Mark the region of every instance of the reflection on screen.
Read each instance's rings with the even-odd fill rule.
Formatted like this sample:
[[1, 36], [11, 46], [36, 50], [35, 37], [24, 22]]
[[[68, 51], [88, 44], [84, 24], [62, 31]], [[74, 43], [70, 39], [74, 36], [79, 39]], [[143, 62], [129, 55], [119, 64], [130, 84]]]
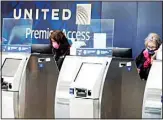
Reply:
[[13, 77], [15, 74], [18, 68], [21, 61], [21, 59], [13, 59], [7, 58], [4, 63], [4, 64], [2, 68], [2, 76], [11, 77]]
[[80, 85], [84, 86], [85, 87], [93, 87], [93, 86], [98, 78], [102, 69], [102, 64], [98, 63], [83, 63], [79, 72], [76, 78], [75, 82], [79, 84]]

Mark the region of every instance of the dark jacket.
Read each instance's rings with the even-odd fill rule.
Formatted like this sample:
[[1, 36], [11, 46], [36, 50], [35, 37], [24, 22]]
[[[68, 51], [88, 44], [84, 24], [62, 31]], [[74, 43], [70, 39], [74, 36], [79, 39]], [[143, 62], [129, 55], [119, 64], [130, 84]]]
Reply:
[[145, 49], [143, 49], [141, 53], [137, 56], [136, 61], [137, 68], [140, 69], [140, 73], [139, 74], [141, 79], [147, 80], [148, 76], [151, 66], [150, 64], [147, 68], [143, 68], [145, 67], [143, 65], [146, 60], [146, 58], [145, 58], [143, 53]]

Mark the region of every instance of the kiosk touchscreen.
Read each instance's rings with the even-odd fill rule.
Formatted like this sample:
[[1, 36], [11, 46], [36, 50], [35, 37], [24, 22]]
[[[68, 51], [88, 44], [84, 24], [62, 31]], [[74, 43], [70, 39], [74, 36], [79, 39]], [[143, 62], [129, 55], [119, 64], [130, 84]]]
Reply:
[[21, 61], [23, 60], [21, 59], [16, 59], [10, 58], [6, 58], [2, 68], [3, 73], [2, 71], [2, 76], [9, 77], [13, 77], [15, 74], [19, 66]]
[[[82, 63], [82, 64], [74, 81], [72, 84], [72, 86], [75, 86], [74, 91], [75, 91], [75, 95], [73, 96], [78, 97], [90, 97], [94, 98], [96, 96], [93, 93], [94, 85], [95, 85], [97, 81], [95, 80], [99, 79], [100, 75], [101, 77], [100, 72], [102, 71], [102, 67], [103, 67], [101, 63]], [[83, 91], [85, 92], [82, 92]]]

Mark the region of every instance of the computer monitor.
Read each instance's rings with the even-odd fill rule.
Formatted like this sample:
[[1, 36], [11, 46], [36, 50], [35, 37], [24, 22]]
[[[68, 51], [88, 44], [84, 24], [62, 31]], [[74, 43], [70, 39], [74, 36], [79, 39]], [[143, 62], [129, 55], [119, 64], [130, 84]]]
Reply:
[[74, 81], [79, 83], [80, 84], [86, 83], [84, 84], [86, 84], [85, 86], [93, 85], [94, 82], [95, 84], [97, 77], [98, 79], [99, 74], [102, 69], [102, 64], [100, 63], [87, 63], [86, 62], [82, 63], [82, 64], [79, 71], [78, 72], [78, 73]]
[[112, 53], [113, 58], [114, 57], [127, 58], [132, 58], [132, 49], [130, 48], [122, 48], [114, 47]]
[[46, 54], [52, 54], [52, 49], [50, 44], [33, 44], [31, 48], [31, 53], [35, 53]]
[[20, 63], [22, 59], [16, 59], [10, 58], [6, 58], [4, 63], [2, 67], [2, 76], [9, 77], [13, 77], [17, 71], [19, 67]]

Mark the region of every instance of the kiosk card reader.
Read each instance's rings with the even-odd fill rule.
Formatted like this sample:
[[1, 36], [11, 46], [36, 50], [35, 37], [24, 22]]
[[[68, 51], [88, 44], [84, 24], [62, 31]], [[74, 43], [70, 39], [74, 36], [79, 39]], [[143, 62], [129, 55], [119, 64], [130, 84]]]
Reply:
[[23, 76], [22, 76], [25, 72], [26, 66], [30, 56], [30, 54], [24, 54], [10, 53], [6, 53], [8, 54], [2, 53], [4, 54], [3, 56], [1, 72], [2, 73], [1, 78], [2, 99], [2, 118], [17, 118], [22, 115], [24, 111], [22, 108], [24, 108], [24, 92], [25, 94], [24, 87], [24, 82], [22, 79]]

